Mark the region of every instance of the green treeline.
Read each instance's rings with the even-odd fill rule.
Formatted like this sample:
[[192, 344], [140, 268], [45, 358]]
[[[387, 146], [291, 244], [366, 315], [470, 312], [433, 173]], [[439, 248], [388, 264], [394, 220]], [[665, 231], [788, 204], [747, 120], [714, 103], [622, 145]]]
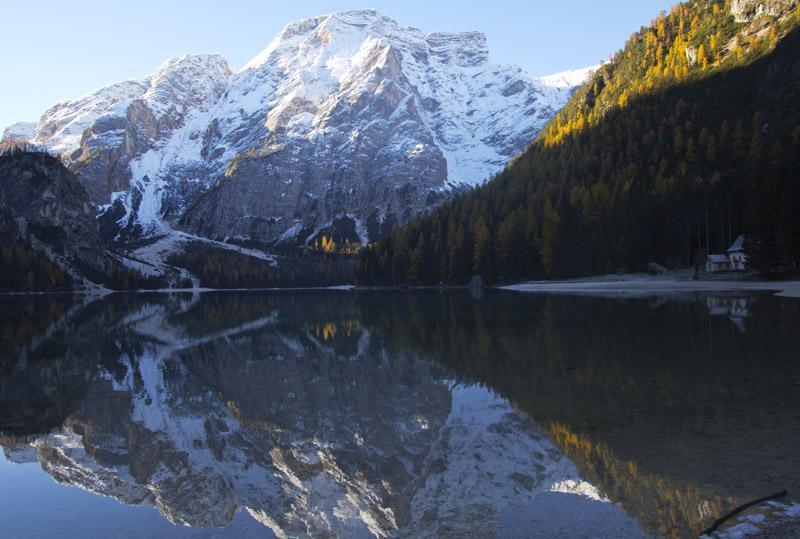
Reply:
[[800, 91], [800, 11], [790, 11], [779, 18], [765, 17], [746, 23], [735, 23], [728, 4], [697, 0], [677, 6], [632, 37], [623, 49], [574, 95], [569, 104], [543, 131], [529, 148], [490, 183], [395, 231], [389, 238], [362, 251], [357, 270], [357, 282], [363, 285], [465, 283], [476, 273], [491, 283], [546, 277], [555, 278], [644, 269], [650, 261], [673, 267], [699, 265], [708, 252], [723, 252], [739, 234], [746, 234], [752, 264], [768, 273], [796, 272], [800, 263]]
[[316, 287], [336, 286], [352, 282], [354, 258], [347, 254], [307, 252], [297, 254], [289, 253], [278, 257], [276, 266], [264, 260], [229, 250], [219, 249], [200, 243], [194, 243], [186, 247], [183, 252], [170, 257], [169, 261], [172, 265], [186, 269], [199, 278], [201, 287], [225, 289]]

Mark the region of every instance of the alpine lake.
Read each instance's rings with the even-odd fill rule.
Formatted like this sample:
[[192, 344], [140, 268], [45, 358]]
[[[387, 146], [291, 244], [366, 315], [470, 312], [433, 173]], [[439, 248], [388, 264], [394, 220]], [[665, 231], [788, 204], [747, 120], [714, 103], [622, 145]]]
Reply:
[[113, 294], [96, 300], [72, 295], [4, 295], [0, 308], [0, 534], [4, 537], [693, 537], [732, 508], [785, 488], [789, 493], [782, 503], [800, 502], [800, 300], [764, 293], [694, 293], [613, 297], [483, 292], [329, 290], [184, 294]]

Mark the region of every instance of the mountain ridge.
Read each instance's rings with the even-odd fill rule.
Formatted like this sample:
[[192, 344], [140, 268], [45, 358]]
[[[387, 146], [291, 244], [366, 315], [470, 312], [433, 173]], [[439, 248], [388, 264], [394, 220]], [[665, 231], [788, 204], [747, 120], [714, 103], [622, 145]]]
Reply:
[[[454, 189], [483, 182], [525, 147], [574, 90], [563, 76], [552, 87], [518, 69], [490, 63], [485, 35], [477, 32], [425, 34], [372, 11], [349, 11], [289, 23], [264, 50], [236, 72], [218, 55], [186, 56], [167, 61], [147, 79], [116, 84], [53, 107], [42, 116], [33, 141], [64, 157], [70, 169], [78, 172], [94, 203], [104, 208], [106, 224], [117, 226], [119, 240], [164, 233], [181, 217], [184, 227], [218, 240], [311, 242], [323, 232], [361, 243], [384, 235], [394, 226], [442, 203]], [[182, 215], [202, 192], [209, 202], [186, 217]], [[321, 162], [315, 171], [302, 166], [303, 162]]]

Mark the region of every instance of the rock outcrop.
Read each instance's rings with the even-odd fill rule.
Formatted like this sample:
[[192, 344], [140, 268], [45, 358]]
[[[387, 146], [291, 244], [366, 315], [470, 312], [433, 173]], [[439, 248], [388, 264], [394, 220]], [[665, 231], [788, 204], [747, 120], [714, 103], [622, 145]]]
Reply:
[[800, 2], [797, 0], [733, 0], [731, 6], [731, 10], [737, 22], [749, 22], [762, 16], [781, 17], [785, 15], [791, 10], [796, 8]]
[[63, 166], [59, 160], [45, 153], [34, 153], [19, 151], [13, 151], [0, 157], [0, 229], [4, 242], [19, 241], [33, 245], [61, 263], [89, 268], [102, 272], [105, 266], [106, 252], [100, 240], [94, 209], [83, 187], [74, 174]]

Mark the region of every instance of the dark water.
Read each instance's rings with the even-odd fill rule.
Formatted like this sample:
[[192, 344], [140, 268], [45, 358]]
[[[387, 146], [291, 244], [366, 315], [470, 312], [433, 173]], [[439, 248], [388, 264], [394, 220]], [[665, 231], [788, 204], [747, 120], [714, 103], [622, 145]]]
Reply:
[[297, 536], [590, 537], [693, 536], [733, 506], [782, 489], [800, 493], [800, 301], [763, 295], [623, 299], [490, 293], [479, 299], [458, 293], [297, 292], [268, 294], [118, 295], [80, 305], [64, 295], [3, 297], [0, 362], [0, 529], [3, 537], [248, 537]]

